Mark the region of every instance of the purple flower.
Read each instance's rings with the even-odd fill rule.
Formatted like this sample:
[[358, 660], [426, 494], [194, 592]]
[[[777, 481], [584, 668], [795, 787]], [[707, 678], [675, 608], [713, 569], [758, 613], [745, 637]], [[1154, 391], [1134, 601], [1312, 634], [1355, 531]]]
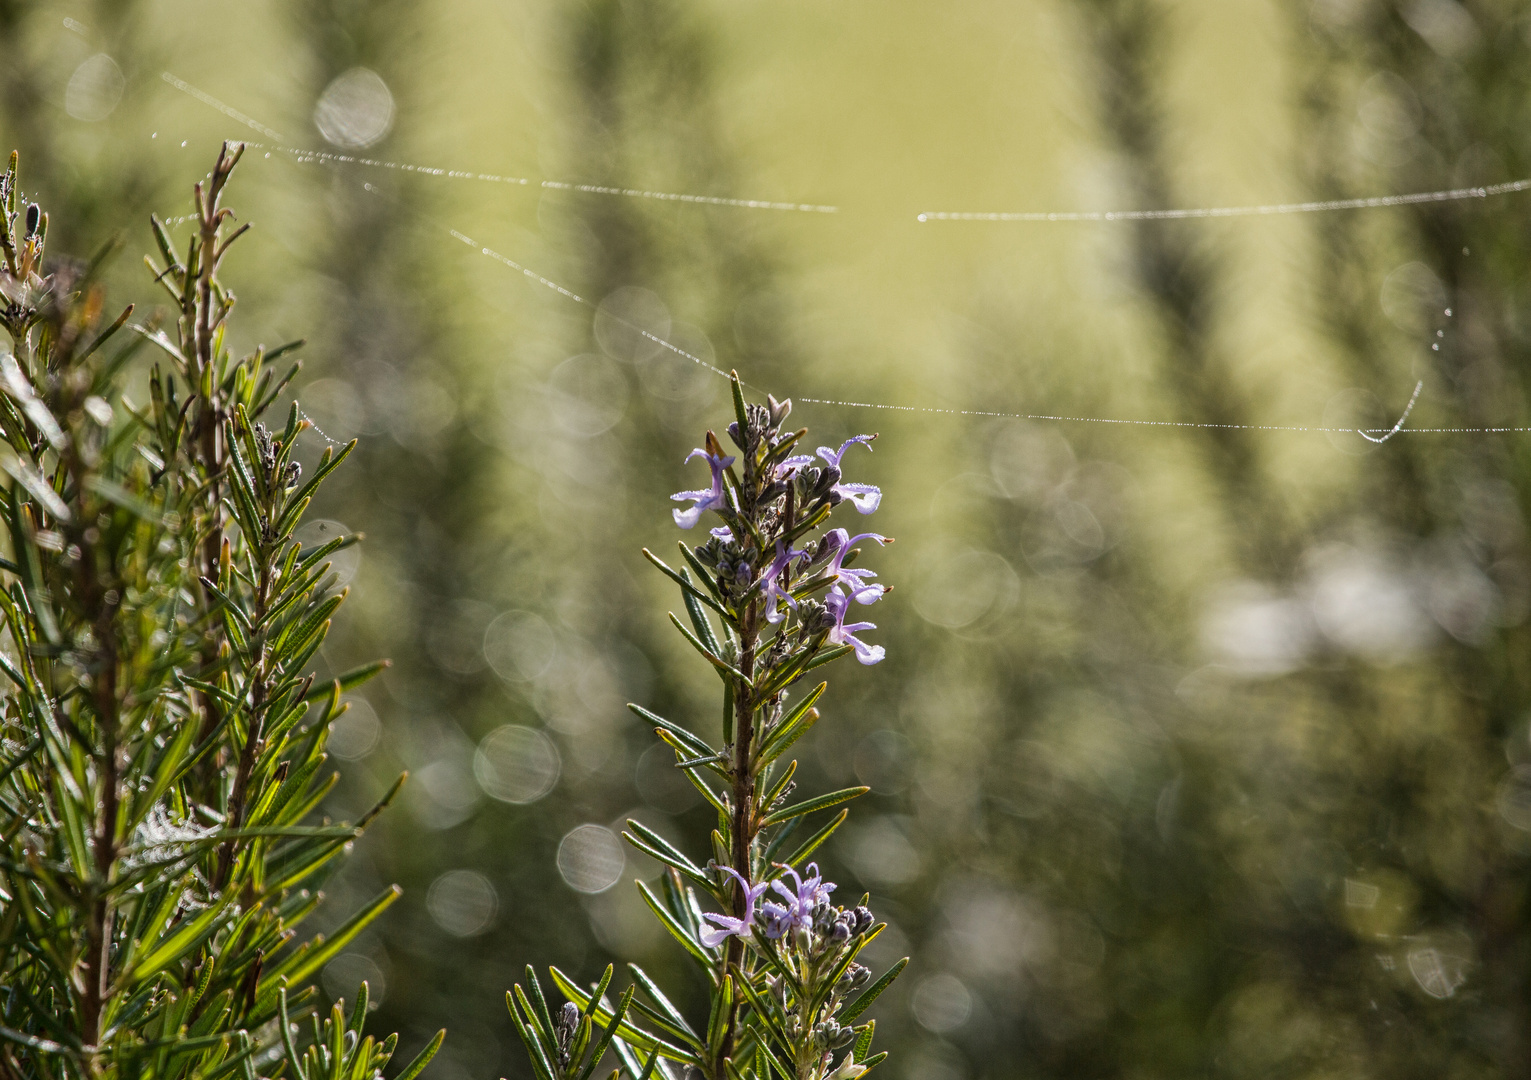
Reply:
[[803, 454], [790, 456], [779, 463], [776, 468], [776, 479], [783, 480], [790, 476], [803, 466], [810, 464], [813, 460], [812, 455]]
[[756, 903], [768, 887], [768, 883], [762, 882], [753, 886], [730, 867], [721, 867], [724, 871], [733, 877], [745, 896], [745, 911], [742, 918], [710, 913], [704, 914], [703, 919], [713, 923], [716, 927], [702, 927], [699, 932], [700, 943], [709, 948], [718, 947], [728, 936], [748, 937], [755, 918]]
[[776, 547], [776, 555], [762, 576], [762, 580], [766, 602], [766, 619], [771, 624], [780, 623], [786, 616], [786, 612], [778, 608], [778, 600], [784, 601], [789, 605], [796, 609], [796, 601], [782, 585], [782, 580], [792, 561], [805, 556], [805, 552], [787, 548], [778, 540]]
[[836, 585], [826, 595], [824, 602], [827, 611], [835, 620], [827, 636], [828, 642], [834, 645], [850, 645], [855, 651], [858, 660], [864, 665], [876, 664], [886, 656], [884, 647], [867, 644], [856, 637], [855, 632], [877, 628], [874, 623], [866, 622], [848, 624], [844, 622], [850, 603], [850, 598]]
[[[830, 489], [845, 499], [851, 501], [859, 512], [865, 515], [874, 512], [880, 504], [881, 490], [875, 486], [863, 484], [837, 483]], [[837, 470], [841, 469], [841, 460], [845, 452], [853, 445], [859, 443], [868, 446], [869, 450], [871, 441], [875, 436], [859, 435], [844, 442], [837, 451], [826, 447], [817, 448], [818, 456]]]
[[830, 543], [834, 554], [826, 571], [833, 576], [836, 585], [843, 584], [848, 591], [850, 598], [861, 604], [868, 605], [879, 600], [886, 590], [882, 584], [869, 583], [868, 579], [878, 576], [873, 571], [865, 569], [844, 568], [842, 563], [857, 542], [866, 539], [873, 540], [884, 546], [890, 540], [878, 534], [866, 533], [850, 537], [845, 529], [837, 528], [826, 533], [824, 542]]
[[700, 455], [711, 465], [712, 485], [710, 489], [678, 492], [670, 497], [676, 501], [695, 500], [694, 505], [684, 509], [676, 509], [672, 511], [676, 524], [683, 529], [691, 529], [697, 524], [706, 510], [720, 511], [728, 507], [722, 481], [722, 472], [734, 462], [735, 458], [711, 455], [704, 449], [696, 448], [686, 457], [685, 463]]
[[791, 876], [796, 889], [790, 889], [779, 879], [770, 883], [775, 891], [788, 902], [784, 905], [769, 901], [761, 906], [766, 918], [764, 933], [768, 938], [777, 939], [793, 928], [809, 929], [813, 926], [814, 913], [820, 904], [827, 902], [829, 894], [837, 887], [822, 880], [816, 862], [807, 867], [808, 877], [801, 877], [789, 867], [784, 869], [784, 874]]

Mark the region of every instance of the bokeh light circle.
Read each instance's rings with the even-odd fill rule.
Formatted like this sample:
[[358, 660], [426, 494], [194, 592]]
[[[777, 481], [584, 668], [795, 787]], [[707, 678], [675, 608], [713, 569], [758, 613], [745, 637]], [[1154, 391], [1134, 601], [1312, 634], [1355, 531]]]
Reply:
[[956, 1030], [966, 1022], [972, 1012], [972, 997], [966, 986], [954, 976], [946, 973], [937, 973], [924, 978], [916, 987], [910, 1005], [919, 1024], [933, 1033], [942, 1034]]
[[533, 728], [511, 724], [496, 729], [483, 739], [474, 754], [474, 774], [481, 788], [494, 799], [513, 804], [527, 804], [542, 798], [555, 786], [561, 771], [560, 755], [551, 740], [541, 732]]
[[512, 610], [498, 616], [486, 627], [483, 646], [486, 660], [500, 677], [513, 682], [527, 682], [535, 680], [546, 672], [558, 655], [557, 640], [552, 629], [545, 620], [531, 612]]
[[115, 110], [122, 97], [125, 86], [125, 76], [113, 57], [100, 52], [83, 61], [72, 74], [65, 89], [65, 111], [75, 119], [90, 122], [102, 121]]
[[570, 831], [560, 843], [557, 855], [557, 864], [560, 874], [569, 886], [579, 892], [590, 894], [602, 893], [617, 883], [625, 867], [625, 854], [621, 842], [609, 829], [597, 824], [584, 824]]
[[337, 77], [324, 90], [315, 107], [313, 118], [316, 127], [325, 140], [336, 146], [355, 149], [372, 145], [384, 137], [391, 128], [394, 116], [394, 99], [388, 87], [381, 77], [369, 69], [359, 67], [348, 70]]
[[364, 758], [374, 750], [380, 738], [381, 724], [375, 711], [365, 699], [353, 698], [348, 701], [348, 709], [332, 722], [325, 749], [341, 760], [354, 761]]
[[427, 894], [427, 909], [432, 919], [441, 929], [455, 937], [470, 937], [481, 933], [491, 925], [497, 912], [498, 900], [494, 887], [484, 875], [472, 870], [458, 869], [441, 874], [432, 882]]
[[380, 967], [373, 959], [360, 952], [345, 952], [329, 962], [324, 968], [321, 979], [324, 990], [333, 1001], [344, 998], [348, 1001], [354, 1001], [361, 982], [367, 982], [369, 997], [369, 1009], [374, 1009], [382, 1005], [386, 997], [386, 979]]

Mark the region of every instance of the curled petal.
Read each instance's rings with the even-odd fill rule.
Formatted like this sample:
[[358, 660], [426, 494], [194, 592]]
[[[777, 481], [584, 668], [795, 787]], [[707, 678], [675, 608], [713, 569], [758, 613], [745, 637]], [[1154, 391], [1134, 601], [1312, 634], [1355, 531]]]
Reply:
[[874, 436], [860, 435], [847, 440], [842, 444], [838, 450], [833, 450], [828, 447], [819, 447], [817, 450], [818, 456], [832, 466], [839, 467], [844, 453], [852, 446], [859, 443], [865, 445], [870, 449], [870, 444]]
[[872, 583], [859, 588], [853, 588], [850, 594], [852, 599], [859, 604], [868, 605], [875, 603], [885, 594], [886, 589], [882, 584]]
[[879, 488], [872, 485], [848, 483], [842, 483], [834, 486], [833, 490], [852, 503], [860, 513], [864, 515], [872, 513], [879, 507], [882, 494]]
[[708, 913], [702, 917], [708, 921], [714, 923], [715, 927], [700, 927], [698, 933], [699, 941], [708, 948], [716, 948], [729, 936], [746, 936], [749, 928], [744, 921], [731, 917]]
[[813, 456], [806, 455], [794, 455], [784, 459], [778, 463], [776, 473], [777, 479], [782, 479], [813, 461]]
[[877, 664], [885, 658], [886, 650], [882, 645], [869, 645], [853, 635], [846, 633], [844, 643], [852, 646], [858, 660], [861, 664], [869, 666]]
[[694, 448], [684, 460], [683, 465], [699, 456], [707, 460], [716, 472], [729, 467], [735, 462], [736, 458], [731, 456], [714, 457], [701, 448]]
[[676, 524], [682, 529], [687, 530], [694, 528], [701, 518], [703, 513], [707, 508], [703, 503], [699, 502], [690, 508], [672, 510], [672, 514]]

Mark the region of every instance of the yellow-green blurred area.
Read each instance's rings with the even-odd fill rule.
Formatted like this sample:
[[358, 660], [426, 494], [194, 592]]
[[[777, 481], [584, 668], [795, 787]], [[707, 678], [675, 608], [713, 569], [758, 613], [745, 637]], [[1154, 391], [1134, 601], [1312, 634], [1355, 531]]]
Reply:
[[[821, 859], [843, 902], [866, 891], [889, 927], [871, 952], [914, 961], [874, 1012], [898, 1078], [1483, 1077], [1523, 1074], [1531, 1054], [1531, 749], [1529, 433], [1405, 432], [1376, 444], [1423, 382], [1407, 428], [1525, 428], [1531, 356], [1531, 192], [1352, 211], [1164, 221], [918, 221], [922, 211], [1080, 211], [1242, 206], [1446, 190], [1531, 177], [1531, 9], [1512, 0], [1024, 0], [938, 4], [882, 0], [304, 0], [0, 1], [0, 146], [21, 149], [23, 186], [51, 212], [50, 250], [87, 256], [114, 234], [113, 296], [153, 318], [148, 213], [175, 218], [225, 138], [251, 140], [227, 201], [253, 227], [226, 262], [240, 348], [307, 338], [297, 397], [327, 438], [361, 442], [308, 529], [365, 532], [322, 676], [386, 655], [392, 669], [356, 694], [329, 743], [342, 777], [326, 812], [359, 815], [404, 768], [410, 783], [327, 889], [332, 923], [394, 880], [406, 898], [323, 975], [336, 997], [365, 978], [407, 1051], [447, 1025], [438, 1080], [529, 1076], [502, 997], [528, 963], [591, 979], [609, 960], [638, 960], [694, 1013], [705, 995], [632, 886], [658, 868], [617, 839], [634, 816], [704, 860], [711, 816], [625, 702], [637, 701], [718, 740], [718, 686], [664, 618], [679, 598], [639, 551], [675, 552], [670, 493], [705, 482], [683, 455], [731, 419], [725, 380], [654, 342], [657, 337], [796, 404], [813, 446], [878, 431], [875, 452], [848, 455], [849, 478], [881, 485], [884, 505], [865, 525], [899, 540], [865, 559], [895, 591], [869, 613], [887, 661], [834, 668], [822, 722], [801, 744], [800, 792], [871, 785]], [[838, 207], [836, 212], [744, 208], [546, 187], [542, 181]], [[1022, 419], [990, 413], [1159, 421], [1160, 425]], [[372, 159], [380, 165], [293, 156], [285, 147]], [[525, 184], [434, 174], [396, 164], [528, 180]]]

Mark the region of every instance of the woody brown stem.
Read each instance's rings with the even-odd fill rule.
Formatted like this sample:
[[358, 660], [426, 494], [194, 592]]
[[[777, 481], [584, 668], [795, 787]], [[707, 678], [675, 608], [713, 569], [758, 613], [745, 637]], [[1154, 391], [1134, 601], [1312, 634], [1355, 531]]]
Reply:
[[[756, 834], [755, 795], [755, 777], [751, 760], [754, 736], [754, 719], [756, 704], [752, 688], [744, 680], [736, 680], [734, 689], [735, 737], [733, 763], [731, 863], [740, 880], [753, 882], [751, 852]], [[758, 644], [759, 604], [751, 601], [740, 621], [740, 642], [739, 671], [748, 679], [753, 678]], [[737, 1000], [731, 1009], [715, 1069], [715, 1080], [725, 1080], [724, 1061], [733, 1054], [739, 1006]], [[745, 957], [742, 937], [729, 937], [725, 952], [724, 973], [739, 966]], [[748, 901], [741, 887], [735, 886], [734, 917], [744, 918]]]

